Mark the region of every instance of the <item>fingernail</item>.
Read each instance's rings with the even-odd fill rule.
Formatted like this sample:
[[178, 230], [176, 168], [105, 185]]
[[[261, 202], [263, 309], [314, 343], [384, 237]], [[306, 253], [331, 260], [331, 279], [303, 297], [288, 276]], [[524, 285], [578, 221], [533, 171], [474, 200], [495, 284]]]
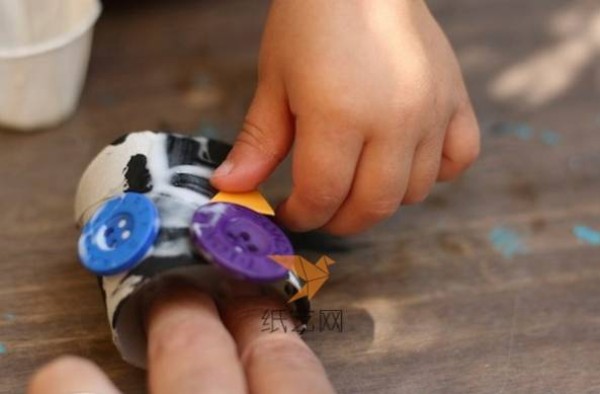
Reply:
[[215, 171], [213, 175], [213, 177], [220, 177], [225, 176], [231, 173], [233, 169], [233, 164], [230, 160], [225, 160]]

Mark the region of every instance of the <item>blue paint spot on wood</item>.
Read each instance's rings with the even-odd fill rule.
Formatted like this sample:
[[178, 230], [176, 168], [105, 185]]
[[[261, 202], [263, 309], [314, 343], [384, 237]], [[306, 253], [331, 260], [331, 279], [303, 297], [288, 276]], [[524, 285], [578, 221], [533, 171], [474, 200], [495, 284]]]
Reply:
[[581, 241], [587, 244], [595, 246], [600, 246], [600, 231], [597, 231], [589, 227], [582, 225], [575, 225], [572, 230], [573, 234]]
[[533, 134], [533, 129], [528, 125], [524, 123], [519, 123], [514, 126], [513, 132], [519, 139], [524, 140], [529, 140], [532, 138]]
[[561, 139], [561, 136], [556, 132], [548, 130], [542, 132], [541, 137], [542, 142], [546, 145], [551, 146], [557, 146]]
[[529, 140], [533, 137], [534, 133], [534, 129], [526, 123], [504, 122], [499, 122], [491, 126], [490, 130], [492, 134], [498, 136], [502, 136], [513, 135], [522, 140]]
[[500, 253], [506, 258], [511, 258], [518, 254], [526, 253], [526, 248], [519, 234], [515, 231], [505, 227], [494, 227], [489, 233], [488, 237], [494, 249]]
[[7, 353], [7, 347], [2, 343], [0, 343], [0, 355], [3, 355]]
[[492, 125], [490, 129], [491, 134], [498, 136], [514, 136], [523, 141], [529, 141], [537, 136], [543, 144], [550, 146], [554, 146], [559, 144], [562, 138], [560, 134], [553, 130], [547, 129], [537, 133], [534, 128], [528, 124], [523, 122], [499, 122]]

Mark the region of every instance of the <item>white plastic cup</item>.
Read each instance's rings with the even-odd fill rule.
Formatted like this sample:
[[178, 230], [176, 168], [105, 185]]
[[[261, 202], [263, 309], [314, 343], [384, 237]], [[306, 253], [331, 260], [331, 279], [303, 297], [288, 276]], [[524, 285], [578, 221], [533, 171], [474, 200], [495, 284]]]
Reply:
[[56, 125], [72, 115], [77, 106], [87, 71], [90, 54], [93, 31], [93, 27], [101, 12], [100, 0], [0, 0], [0, 126], [26, 131]]

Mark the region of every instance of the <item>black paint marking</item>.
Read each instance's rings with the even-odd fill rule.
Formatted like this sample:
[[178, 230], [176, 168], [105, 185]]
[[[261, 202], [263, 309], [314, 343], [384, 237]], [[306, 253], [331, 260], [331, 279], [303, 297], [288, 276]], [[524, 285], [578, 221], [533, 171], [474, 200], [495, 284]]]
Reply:
[[217, 190], [211, 185], [209, 180], [205, 178], [199, 176], [188, 174], [183, 173], [179, 173], [174, 175], [171, 179], [171, 184], [174, 186], [188, 189], [203, 195], [204, 196], [211, 198], [217, 193]]
[[168, 134], [167, 137], [167, 153], [169, 161], [169, 167], [173, 167], [183, 165], [194, 165], [207, 166], [211, 168], [216, 168], [225, 158], [231, 148], [228, 144], [221, 142], [207, 139], [207, 147], [206, 151], [202, 151], [202, 145], [198, 140], [187, 137]]
[[[200, 158], [198, 154], [200, 149], [200, 143], [192, 139], [169, 134], [167, 137], [167, 152], [169, 163], [169, 167], [172, 167], [182, 165], [196, 165], [200, 163]], [[210, 165], [213, 163], [204, 163]]]
[[180, 239], [189, 239], [190, 229], [188, 228], [168, 228], [162, 227], [159, 232], [155, 245], [159, 245], [166, 242], [174, 241]]
[[146, 193], [152, 190], [152, 182], [150, 173], [147, 167], [147, 160], [146, 155], [138, 154], [131, 157], [128, 163], [124, 174], [127, 184], [126, 192], [131, 192]]
[[224, 161], [231, 150], [232, 146], [229, 144], [216, 140], [210, 139], [208, 143], [208, 148], [210, 157], [212, 161], [219, 165]]
[[[294, 308], [293, 317], [300, 321], [303, 324], [308, 324], [311, 318], [310, 306], [310, 302], [307, 297], [302, 297], [292, 303]], [[291, 296], [293, 296], [299, 291], [294, 288], [294, 290]]]

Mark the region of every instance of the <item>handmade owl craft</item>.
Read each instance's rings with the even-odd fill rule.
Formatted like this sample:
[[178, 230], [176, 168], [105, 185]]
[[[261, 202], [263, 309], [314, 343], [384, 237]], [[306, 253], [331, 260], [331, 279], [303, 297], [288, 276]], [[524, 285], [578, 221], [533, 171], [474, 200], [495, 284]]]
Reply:
[[[145, 131], [124, 135], [101, 151], [84, 172], [77, 191], [75, 206], [75, 219], [82, 232], [79, 242], [79, 256], [83, 265], [97, 276], [103, 293], [114, 341], [125, 360], [142, 368], [146, 361], [146, 340], [142, 322], [144, 300], [162, 281], [177, 278], [187, 281], [218, 297], [220, 285], [225, 282], [245, 281], [267, 286], [289, 298], [301, 289], [301, 281], [294, 273], [271, 259], [271, 255], [293, 255], [294, 251], [284, 232], [267, 216], [238, 204], [211, 200], [218, 192], [209, 184], [212, 173], [225, 158], [230, 149], [229, 145], [206, 138]], [[300, 298], [289, 304], [294, 316], [303, 324], [308, 323], [310, 306], [307, 298]]]

